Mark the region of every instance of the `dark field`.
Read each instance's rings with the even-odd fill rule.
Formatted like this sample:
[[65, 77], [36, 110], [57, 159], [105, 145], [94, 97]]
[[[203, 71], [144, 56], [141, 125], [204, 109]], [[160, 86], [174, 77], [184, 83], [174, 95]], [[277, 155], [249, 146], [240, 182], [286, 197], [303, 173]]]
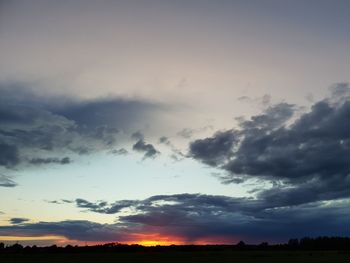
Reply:
[[163, 262], [179, 262], [183, 263], [188, 262], [233, 262], [237, 263], [264, 262], [269, 263], [278, 262], [289, 263], [287, 262], [300, 263], [306, 262], [310, 263], [315, 262], [319, 263], [326, 262], [350, 262], [350, 252], [332, 251], [219, 251], [215, 252], [211, 251], [179, 252], [171, 252], [155, 252], [103, 253], [40, 253], [34, 254], [18, 253], [12, 254], [6, 253], [0, 254], [0, 262], [28, 262], [39, 263], [41, 262], [56, 263], [77, 262], [75, 263], [100, 262], [148, 262], [152, 263]]

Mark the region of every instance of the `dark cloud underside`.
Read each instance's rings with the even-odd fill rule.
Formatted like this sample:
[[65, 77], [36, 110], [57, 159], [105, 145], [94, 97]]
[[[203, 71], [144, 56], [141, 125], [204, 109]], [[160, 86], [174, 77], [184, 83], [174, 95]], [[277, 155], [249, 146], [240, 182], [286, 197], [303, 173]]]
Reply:
[[[124, 100], [116, 98], [111, 98], [80, 102], [65, 98], [57, 97], [45, 97], [30, 91], [30, 88], [19, 85], [1, 84], [0, 92], [0, 168], [7, 169], [19, 168], [28, 165], [70, 164], [73, 160], [71, 155], [92, 153], [107, 149], [111, 154], [117, 142], [117, 137], [120, 132], [128, 133], [145, 125], [161, 106], [147, 102], [132, 100]], [[145, 152], [145, 157], [151, 157], [158, 153], [151, 144], [139, 143], [134, 149]], [[126, 154], [126, 150], [120, 150], [115, 154]], [[8, 181], [0, 185], [10, 185]]]
[[[160, 195], [141, 200], [121, 200], [111, 204], [104, 202], [93, 203], [82, 199], [76, 199], [76, 206], [92, 212], [111, 214], [116, 214], [119, 223], [111, 224], [99, 224], [86, 221], [70, 221], [54, 222], [24, 223], [12, 226], [0, 226], [0, 235], [13, 235], [17, 234], [26, 235], [60, 235], [73, 240], [100, 241], [113, 241], [126, 242], [132, 240], [139, 234], [145, 235], [157, 233], [163, 236], [169, 236], [181, 238], [185, 243], [191, 243], [204, 239], [208, 240], [218, 238], [234, 242], [241, 239], [252, 242], [260, 242], [266, 240], [278, 242], [285, 241], [292, 237], [331, 235], [345, 236], [350, 234], [343, 226], [349, 222], [350, 214], [348, 208], [349, 200], [334, 202], [331, 206], [323, 202], [317, 202], [294, 206], [283, 206], [283, 204], [271, 203], [266, 199], [236, 198], [224, 196], [193, 194], [179, 194], [177, 195]], [[133, 211], [127, 215], [120, 213], [124, 208]]]

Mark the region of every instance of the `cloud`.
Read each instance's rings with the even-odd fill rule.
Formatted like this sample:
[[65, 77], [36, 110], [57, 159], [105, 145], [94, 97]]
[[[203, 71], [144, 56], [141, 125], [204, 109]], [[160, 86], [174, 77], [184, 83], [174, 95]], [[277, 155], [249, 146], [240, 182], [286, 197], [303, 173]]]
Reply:
[[217, 165], [227, 158], [232, 154], [232, 150], [233, 146], [236, 141], [236, 137], [233, 131], [229, 130], [231, 131], [218, 132], [212, 137], [201, 139], [195, 141], [190, 144], [190, 154], [193, 158], [198, 159], [209, 165]]
[[161, 136], [159, 139], [159, 143], [164, 145], [168, 147], [169, 147], [172, 152], [170, 155], [170, 158], [175, 161], [179, 161], [184, 159], [185, 157], [186, 159], [186, 155], [182, 153], [182, 151], [176, 147], [175, 146], [170, 140], [169, 138], [165, 136]]
[[13, 187], [17, 186], [17, 183], [12, 180], [7, 176], [0, 174], [0, 187]]
[[146, 143], [143, 139], [139, 139], [133, 146], [133, 150], [135, 151], [144, 153], [144, 159], [147, 158], [153, 158], [157, 156], [160, 152], [151, 144]]
[[140, 131], [136, 131], [138, 132], [134, 132], [131, 136], [132, 139], [139, 140], [144, 140], [144, 136], [142, 132]]
[[187, 139], [191, 138], [194, 132], [194, 130], [193, 129], [185, 128], [183, 129], [176, 134], [182, 137]]
[[53, 204], [70, 204], [76, 202], [72, 200], [62, 199], [60, 200], [44, 200], [45, 202]]
[[[110, 153], [117, 144], [117, 138], [120, 133], [128, 133], [145, 125], [151, 117], [155, 118], [156, 113], [162, 106], [148, 102], [133, 100], [125, 100], [118, 98], [112, 98], [84, 101], [65, 98], [41, 95], [33, 92], [31, 88], [21, 84], [12, 84], [0, 83], [0, 168], [8, 169], [13, 168], [20, 168], [28, 164], [32, 165], [67, 164], [71, 163], [73, 154], [89, 154], [106, 150]], [[137, 149], [145, 148], [147, 158], [154, 155], [151, 146], [147, 144], [141, 145]], [[68, 155], [62, 158], [55, 157], [55, 155]], [[124, 154], [124, 150], [117, 153]]]
[[188, 139], [192, 137], [195, 133], [198, 133], [213, 129], [213, 126], [209, 125], [202, 127], [197, 129], [187, 128], [182, 129], [181, 131], [177, 132], [177, 135], [186, 139]]
[[204, 240], [215, 242], [223, 240], [234, 243], [242, 239], [249, 242], [259, 242], [268, 240], [272, 242], [284, 242], [293, 237], [332, 235], [346, 236], [350, 234], [344, 227], [350, 220], [349, 199], [340, 200], [332, 202], [316, 202], [291, 206], [284, 206], [282, 202], [278, 203], [262, 198], [257, 199], [245, 197], [241, 198], [216, 195], [192, 194], [178, 194], [174, 195], [157, 195], [141, 200], [120, 200], [111, 204], [101, 201], [95, 203], [82, 199], [76, 199], [76, 206], [87, 211], [116, 215], [117, 223], [111, 224], [100, 224], [87, 221], [75, 221], [24, 223], [20, 225], [8, 226], [0, 226], [0, 235], [61, 235], [69, 239], [85, 241], [114, 241], [125, 242], [132, 241], [136, 242], [142, 238], [156, 235], [170, 237], [186, 243], [195, 243]]
[[161, 136], [159, 139], [159, 143], [167, 145], [171, 145], [171, 143], [168, 137], [164, 136]]
[[120, 212], [123, 208], [128, 208], [138, 203], [137, 201], [131, 200], [124, 200], [118, 201], [112, 204], [108, 204], [108, 203], [103, 201], [95, 203], [90, 202], [86, 200], [79, 198], [75, 200], [76, 206], [79, 208], [84, 208], [89, 210], [89, 211], [106, 214], [114, 214]]
[[260, 97], [257, 97], [253, 98], [246, 96], [242, 96], [237, 98], [238, 101], [247, 102], [251, 104], [261, 106], [259, 107], [265, 108], [271, 105], [271, 95], [267, 94], [264, 95]]
[[15, 225], [24, 223], [25, 222], [29, 221], [29, 219], [25, 218], [11, 218], [9, 221], [10, 223]]
[[52, 164], [50, 163], [62, 164], [62, 165], [71, 163], [71, 159], [69, 157], [65, 157], [63, 158], [34, 158], [29, 160], [29, 163], [36, 165], [45, 164]]
[[24, 224], [9, 226], [0, 226], [0, 231], [1, 235], [8, 236], [14, 235], [21, 236], [34, 236], [53, 235], [62, 236], [66, 238], [71, 240], [90, 241], [114, 241], [119, 240], [123, 241], [122, 237], [123, 229], [119, 229], [117, 226], [105, 224], [101, 224], [83, 220], [65, 220], [67, 221], [55, 222], [22, 223]]
[[337, 199], [350, 197], [348, 189], [350, 185], [350, 124], [349, 120], [350, 112], [350, 86], [341, 84], [334, 87], [330, 97], [313, 104], [309, 112], [303, 113], [298, 116], [293, 116], [297, 110], [294, 105], [283, 103], [271, 106], [264, 112], [247, 120], [242, 120], [239, 128], [224, 132], [219, 132], [208, 138], [196, 140], [190, 143], [190, 156], [207, 164], [223, 169], [228, 172], [226, 179], [233, 182], [236, 178], [243, 179], [254, 178], [274, 182], [274, 187], [269, 191], [262, 190], [261, 195], [268, 197], [272, 200], [276, 198], [282, 198], [291, 204], [295, 203]]
[[126, 149], [122, 148], [118, 149], [114, 149], [110, 151], [112, 154], [119, 155], [127, 155], [128, 153], [128, 151]]
[[0, 143], [0, 165], [8, 167], [14, 166], [19, 163], [19, 156], [17, 147], [13, 145], [11, 145], [4, 143]]

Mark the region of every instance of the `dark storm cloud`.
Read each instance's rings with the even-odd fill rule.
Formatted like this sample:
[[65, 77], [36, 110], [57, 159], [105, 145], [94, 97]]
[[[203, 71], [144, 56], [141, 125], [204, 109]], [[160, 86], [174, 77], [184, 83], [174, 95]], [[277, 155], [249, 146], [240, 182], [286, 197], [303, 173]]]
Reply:
[[9, 221], [10, 223], [15, 225], [16, 224], [21, 224], [30, 220], [26, 218], [11, 218]]
[[157, 156], [160, 152], [157, 150], [156, 149], [152, 144], [146, 143], [143, 139], [139, 139], [133, 146], [133, 150], [136, 151], [143, 153], [144, 153], [144, 158], [153, 158]]
[[[71, 162], [71, 157], [58, 158], [50, 156], [57, 154], [88, 154], [103, 150], [111, 151], [117, 142], [117, 137], [120, 131], [127, 132], [137, 129], [136, 125], [141, 125], [147, 121], [147, 117], [155, 113], [161, 106], [146, 102], [129, 100], [129, 101], [116, 98], [102, 99], [91, 101], [74, 101], [70, 99], [59, 97], [50, 97], [40, 96], [23, 85], [0, 84], [0, 165], [4, 168], [12, 168], [27, 164], [35, 165], [52, 164], [67, 164]], [[150, 144], [139, 145], [138, 149], [145, 148], [147, 157], [153, 156], [154, 152]], [[125, 154], [121, 150], [118, 154]]]
[[226, 131], [224, 132], [218, 132], [212, 137], [201, 139], [195, 141], [190, 144], [190, 153], [193, 158], [198, 159], [210, 165], [217, 165], [223, 161], [223, 159], [229, 158], [232, 153], [233, 146], [236, 141], [236, 137], [232, 131]]
[[17, 186], [17, 183], [15, 182], [7, 176], [0, 174], [0, 187], [13, 187]]
[[[190, 145], [190, 153], [192, 157], [210, 165], [222, 168], [230, 173], [226, 179], [245, 178], [258, 178], [262, 180], [269, 180], [276, 183], [274, 188], [269, 191], [263, 191], [261, 195], [268, 197], [272, 200], [280, 197], [290, 204], [349, 197], [350, 192], [346, 189], [350, 187], [349, 175], [350, 171], [350, 89], [348, 85], [341, 84], [334, 87], [331, 97], [315, 103], [310, 111], [292, 119], [296, 107], [290, 104], [282, 103], [268, 108], [263, 114], [255, 116], [248, 120], [241, 121], [240, 128], [232, 131], [220, 132], [209, 138], [193, 141]], [[233, 144], [231, 137], [222, 135], [229, 134], [238, 142]]]
[[[108, 230], [114, 234], [114, 241], [123, 241], [131, 239], [139, 234], [152, 234], [156, 233], [166, 236], [173, 236], [180, 237], [184, 242], [191, 243], [200, 240], [230, 240], [234, 242], [241, 239], [252, 242], [259, 242], [267, 240], [278, 242], [284, 242], [292, 237], [331, 235], [345, 236], [350, 234], [350, 231], [344, 228], [350, 221], [349, 200], [341, 200], [334, 202], [316, 202], [291, 206], [284, 206], [283, 202], [272, 202], [268, 199], [239, 198], [215, 195], [191, 194], [179, 194], [175, 195], [159, 195], [140, 200], [122, 200], [109, 204], [102, 201], [95, 203], [80, 199], [75, 200], [77, 207], [93, 212], [111, 214], [116, 214], [118, 223], [102, 225], [85, 221], [68, 221], [48, 223], [23, 224], [19, 226], [6, 226], [0, 227], [0, 235], [14, 234], [19, 233], [27, 235], [42, 235], [46, 234], [61, 235], [74, 240], [109, 240]], [[120, 210], [129, 208], [128, 215]]]
[[[158, 196], [151, 198], [155, 202], [159, 202], [159, 204], [140, 205], [138, 214], [118, 217], [122, 222], [126, 223], [139, 224], [145, 229], [151, 228], [156, 231], [185, 237], [186, 241], [194, 241], [206, 237], [213, 237], [217, 236], [231, 238], [243, 237], [249, 240], [261, 240], [265, 239], [274, 240], [286, 240], [292, 236], [335, 234], [346, 235], [350, 232], [344, 233], [343, 224], [350, 221], [350, 213], [346, 210], [347, 203], [329, 206], [318, 203], [307, 206], [285, 207], [273, 207], [263, 200], [254, 200], [246, 198], [233, 198], [222, 196], [216, 196], [185, 194], [187, 195], [162, 196]], [[319, 217], [323, 217], [318, 221]], [[146, 203], [150, 200], [145, 200]]]

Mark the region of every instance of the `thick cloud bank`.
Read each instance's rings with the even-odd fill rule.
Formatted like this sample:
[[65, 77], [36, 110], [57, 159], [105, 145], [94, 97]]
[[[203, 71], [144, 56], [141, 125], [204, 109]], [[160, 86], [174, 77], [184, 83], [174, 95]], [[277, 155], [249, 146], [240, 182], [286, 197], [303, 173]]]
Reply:
[[235, 243], [239, 240], [243, 239], [250, 242], [260, 242], [264, 241], [283, 242], [293, 237], [332, 235], [347, 236], [350, 232], [343, 227], [350, 221], [349, 200], [341, 200], [333, 203], [323, 202], [316, 202], [302, 205], [286, 206], [282, 201], [271, 202], [267, 199], [235, 198], [226, 196], [193, 194], [180, 194], [176, 195], [158, 195], [142, 200], [121, 200], [110, 204], [102, 201], [95, 203], [80, 199], [75, 199], [75, 205], [84, 211], [116, 215], [117, 223], [113, 224], [100, 224], [87, 221], [73, 221], [26, 223], [22, 221], [20, 225], [0, 226], [0, 235], [13, 235], [18, 234], [31, 236], [50, 235], [60, 235], [72, 240], [91, 241], [102, 241], [137, 242], [143, 239], [170, 237], [171, 240], [186, 243], [201, 243], [205, 242], [216, 243]]
[[291, 205], [323, 200], [330, 200], [350, 197], [350, 88], [348, 84], [339, 84], [333, 87], [331, 96], [312, 105], [311, 110], [296, 117], [297, 106], [283, 103], [269, 107], [263, 114], [252, 117], [248, 120], [241, 121], [240, 128], [216, 133], [211, 137], [190, 142], [190, 155], [206, 164], [217, 167], [227, 171], [228, 175], [224, 178], [226, 182], [235, 182], [252, 178], [271, 181], [275, 186], [269, 190], [264, 190], [258, 195], [272, 202], [277, 199], [284, 200], [287, 204]]
[[[31, 89], [22, 85], [4, 84], [0, 86], [0, 166], [2, 170], [18, 168], [25, 165], [37, 166], [42, 165], [67, 165], [73, 161], [72, 155], [93, 153], [103, 150], [114, 153], [114, 147], [117, 143], [117, 137], [119, 133], [130, 133], [140, 127], [136, 125], [144, 125], [160, 106], [147, 102], [109, 98], [90, 101], [80, 101], [59, 97], [48, 97], [29, 91]], [[150, 157], [157, 153], [152, 145], [146, 144], [141, 142], [135, 146], [135, 150], [145, 151], [145, 156]], [[0, 186], [14, 186], [9, 178], [2, 176]]]

